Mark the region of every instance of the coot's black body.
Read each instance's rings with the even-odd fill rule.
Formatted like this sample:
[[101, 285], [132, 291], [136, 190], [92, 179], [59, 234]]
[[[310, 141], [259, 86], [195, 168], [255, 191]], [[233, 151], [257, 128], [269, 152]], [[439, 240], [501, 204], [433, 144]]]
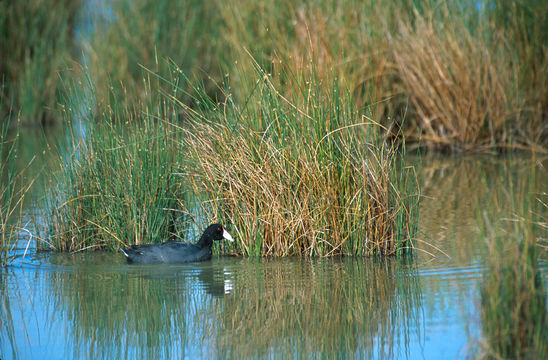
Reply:
[[192, 244], [179, 242], [165, 242], [160, 244], [140, 245], [134, 245], [128, 248], [121, 249], [129, 263], [144, 264], [171, 263], [177, 263], [194, 262], [210, 260], [212, 256], [212, 245], [214, 240], [220, 240], [224, 238], [230, 241], [234, 240], [221, 224], [212, 224], [205, 230], [200, 239], [196, 244]]

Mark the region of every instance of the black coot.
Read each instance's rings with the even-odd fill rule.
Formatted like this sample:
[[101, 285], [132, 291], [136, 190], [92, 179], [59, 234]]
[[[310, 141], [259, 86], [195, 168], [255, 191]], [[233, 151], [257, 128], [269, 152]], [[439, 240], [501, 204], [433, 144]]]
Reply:
[[144, 264], [171, 263], [179, 263], [203, 261], [211, 259], [212, 255], [212, 245], [214, 240], [226, 239], [230, 241], [235, 241], [222, 225], [218, 224], [212, 224], [206, 229], [197, 243], [193, 244], [172, 241], [160, 244], [140, 245], [133, 245], [128, 248], [120, 248], [129, 263]]

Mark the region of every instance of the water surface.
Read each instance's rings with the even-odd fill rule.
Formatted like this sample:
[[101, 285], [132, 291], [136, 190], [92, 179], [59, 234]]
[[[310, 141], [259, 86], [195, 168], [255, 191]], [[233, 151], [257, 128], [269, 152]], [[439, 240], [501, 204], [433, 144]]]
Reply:
[[[0, 358], [47, 359], [270, 358], [370, 358], [451, 359], [472, 356], [481, 338], [479, 308], [479, 287], [488, 255], [485, 240], [477, 231], [478, 214], [487, 214], [494, 223], [515, 213], [516, 205], [527, 192], [546, 193], [546, 172], [536, 171], [540, 160], [527, 158], [459, 158], [424, 158], [420, 168], [423, 199], [421, 205], [420, 230], [416, 254], [405, 258], [263, 259], [247, 259], [216, 256], [209, 262], [182, 265], [144, 266], [127, 265], [122, 255], [96, 252], [77, 254], [41, 254], [27, 258], [1, 272], [0, 289], [2, 293], [0, 351]], [[545, 278], [547, 268], [544, 254], [540, 266]]]

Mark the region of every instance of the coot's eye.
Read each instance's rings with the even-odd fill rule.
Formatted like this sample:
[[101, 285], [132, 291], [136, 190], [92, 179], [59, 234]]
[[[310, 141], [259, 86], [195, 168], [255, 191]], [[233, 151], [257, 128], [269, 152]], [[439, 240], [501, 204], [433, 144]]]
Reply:
[[220, 227], [218, 227], [217, 230], [218, 233], [222, 233], [222, 228]]

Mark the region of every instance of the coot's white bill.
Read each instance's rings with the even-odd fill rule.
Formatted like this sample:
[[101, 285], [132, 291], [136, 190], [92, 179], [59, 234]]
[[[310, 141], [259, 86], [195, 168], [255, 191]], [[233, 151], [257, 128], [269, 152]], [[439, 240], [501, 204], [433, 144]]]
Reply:
[[234, 241], [234, 240], [230, 234], [226, 231], [227, 230], [223, 228], [223, 238], [232, 242]]

